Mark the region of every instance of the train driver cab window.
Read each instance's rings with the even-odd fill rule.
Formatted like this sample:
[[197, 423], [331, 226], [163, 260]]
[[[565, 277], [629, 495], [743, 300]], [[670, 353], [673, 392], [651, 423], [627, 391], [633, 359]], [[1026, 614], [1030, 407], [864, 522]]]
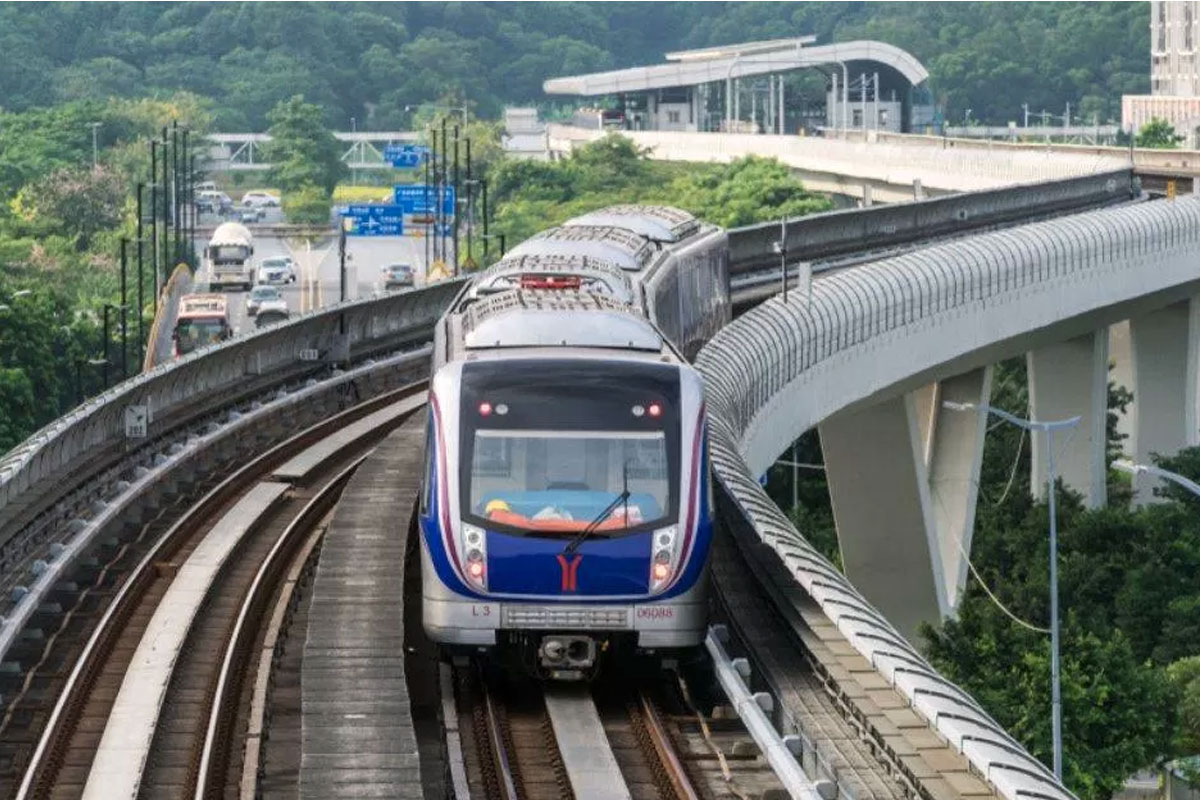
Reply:
[[613, 536], [670, 525], [678, 515], [680, 459], [677, 370], [663, 365], [598, 364], [544, 360], [536, 363], [476, 364], [464, 368], [460, 438], [460, 507], [464, 519], [476, 525], [515, 535], [565, 535], [582, 531], [591, 524], [596, 535]]

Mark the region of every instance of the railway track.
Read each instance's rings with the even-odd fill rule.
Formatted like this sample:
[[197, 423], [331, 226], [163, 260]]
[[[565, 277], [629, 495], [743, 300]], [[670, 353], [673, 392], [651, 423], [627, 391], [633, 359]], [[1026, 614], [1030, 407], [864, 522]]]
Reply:
[[[159, 513], [121, 555], [99, 569], [101, 589], [81, 605], [76, 623], [94, 622], [89, 633], [50, 637], [21, 704], [10, 705], [3, 739], [8, 745], [16, 797], [144, 797], [219, 796], [242, 779], [243, 734], [256, 713], [261, 734], [261, 707], [245, 709], [244, 697], [258, 697], [258, 669], [265, 664], [254, 649], [282, 625], [281, 606], [313, 550], [323, 524], [354, 468], [380, 439], [423, 406], [424, 383], [390, 392], [319, 423], [239, 468], [190, 505], [183, 501]], [[21, 711], [47, 700], [57, 690], [49, 716]]]
[[447, 759], [466, 764], [460, 779], [453, 782], [456, 800], [483, 798], [503, 800], [594, 800], [710, 800], [787, 795], [735, 715], [719, 703], [706, 715], [691, 703], [685, 679], [674, 669], [647, 669], [635, 677], [615, 676], [591, 686], [572, 684], [537, 684], [474, 663], [456, 668], [442, 685], [453, 688], [453, 697], [447, 699], [455, 723], [447, 726]]

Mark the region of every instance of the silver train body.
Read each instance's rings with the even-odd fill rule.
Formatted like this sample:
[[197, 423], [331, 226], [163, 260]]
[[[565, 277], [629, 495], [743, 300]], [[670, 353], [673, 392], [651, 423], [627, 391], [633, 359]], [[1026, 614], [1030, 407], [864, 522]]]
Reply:
[[619, 206], [585, 215], [523, 242], [465, 288], [440, 322], [435, 335], [425, 478], [420, 513], [424, 628], [433, 640], [452, 650], [493, 650], [514, 658], [535, 674], [553, 678], [587, 678], [609, 651], [656, 651], [693, 647], [702, 641], [707, 620], [707, 573], [712, 513], [702, 384], [687, 360], [729, 319], [728, 244], [724, 231], [671, 208]]

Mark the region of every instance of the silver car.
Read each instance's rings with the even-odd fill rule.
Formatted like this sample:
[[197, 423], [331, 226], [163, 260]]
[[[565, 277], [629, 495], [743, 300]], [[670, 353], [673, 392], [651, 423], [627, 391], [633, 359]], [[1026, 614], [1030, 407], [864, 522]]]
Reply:
[[273, 256], [261, 260], [258, 267], [257, 280], [258, 284], [267, 284], [271, 285], [295, 283], [297, 279], [293, 259], [288, 256]]
[[398, 263], [386, 265], [381, 268], [381, 278], [384, 289], [405, 288], [410, 288], [414, 286], [414, 272], [410, 265]]
[[287, 304], [279, 290], [273, 286], [260, 284], [254, 287], [247, 299], [247, 315], [254, 316], [260, 312], [281, 310], [287, 312]]

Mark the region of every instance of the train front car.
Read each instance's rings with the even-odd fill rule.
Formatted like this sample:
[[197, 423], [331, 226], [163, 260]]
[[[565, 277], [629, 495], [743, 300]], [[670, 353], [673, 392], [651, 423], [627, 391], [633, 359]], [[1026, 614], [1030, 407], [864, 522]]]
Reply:
[[431, 386], [430, 455], [421, 512], [425, 628], [432, 639], [455, 651], [489, 649], [543, 678], [590, 678], [611, 654], [694, 647], [702, 641], [707, 615], [706, 570], [711, 534], [711, 513], [702, 389], [698, 373], [674, 355], [652, 324], [615, 300], [566, 292], [514, 291], [473, 304], [461, 317], [458, 341], [466, 345], [437, 371]]

